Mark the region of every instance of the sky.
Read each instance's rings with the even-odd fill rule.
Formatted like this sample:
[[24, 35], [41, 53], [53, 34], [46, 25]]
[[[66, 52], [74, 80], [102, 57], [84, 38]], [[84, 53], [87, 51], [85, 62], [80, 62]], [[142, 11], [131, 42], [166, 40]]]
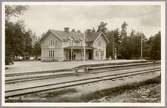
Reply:
[[121, 24], [125, 21], [128, 25], [127, 29], [128, 29], [129, 34], [133, 28], [136, 32], [142, 32], [144, 33], [146, 37], [150, 37], [152, 35], [156, 34], [161, 28], [161, 7], [158, 5], [30, 5], [23, 15], [17, 18], [10, 19], [14, 21], [19, 20], [24, 20], [24, 23], [26, 27], [26, 29], [30, 29], [34, 32], [35, 32], [37, 36], [41, 36], [41, 34], [46, 32], [50, 29], [60, 30], [64, 30], [64, 27], [69, 27], [70, 29], [81, 30], [82, 32], [86, 30], [87, 29], [91, 29], [94, 27], [97, 31], [97, 28], [101, 21], [106, 22], [107, 24], [107, 28], [109, 31], [113, 30], [117, 28], [121, 29]]

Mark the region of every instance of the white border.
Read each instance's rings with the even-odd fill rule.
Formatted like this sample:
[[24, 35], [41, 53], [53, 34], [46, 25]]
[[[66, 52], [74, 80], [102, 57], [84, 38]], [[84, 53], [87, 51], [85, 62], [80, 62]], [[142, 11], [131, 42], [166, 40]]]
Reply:
[[[135, 106], [149, 106], [153, 107], [160, 106], [165, 106], [165, 67], [165, 1], [153, 2], [154, 1], [146, 2], [136, 1], [122, 2], [118, 1], [120, 2], [112, 1], [114, 2], [2, 2], [2, 62], [2, 101], [2, 106], [29, 106], [33, 107], [38, 106], [45, 106], [49, 107], [62, 106], [66, 107], [73, 106], [71, 107], [89, 106], [99, 106], [97, 107], [104, 106], [126, 106], [130, 107]], [[5, 35], [5, 10], [5, 5], [160, 5], [161, 7], [161, 103], [5, 103], [4, 95], [4, 91], [5, 92], [3, 88], [5, 88], [4, 84], [5, 74]]]

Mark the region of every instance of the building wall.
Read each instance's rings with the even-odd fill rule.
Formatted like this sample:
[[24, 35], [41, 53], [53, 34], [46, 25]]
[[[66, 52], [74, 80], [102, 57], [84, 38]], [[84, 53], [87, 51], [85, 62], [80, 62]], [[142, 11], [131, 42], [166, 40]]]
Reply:
[[42, 40], [41, 43], [41, 50], [42, 48], [41, 56], [41, 60], [44, 61], [60, 61], [64, 60], [64, 56], [63, 56], [64, 54], [62, 46], [62, 42], [57, 38], [51, 34], [46, 34], [49, 36], [44, 37], [46, 38]]
[[[49, 33], [45, 37], [41, 42], [41, 60], [44, 61], [57, 61], [70, 60], [68, 54], [69, 56], [69, 50], [64, 50], [64, 47], [72, 46], [70, 45], [70, 41], [64, 42], [63, 42], [56, 37]], [[91, 59], [96, 60], [102, 60], [106, 59], [106, 42], [103, 36], [98, 36], [98, 38], [92, 43], [94, 44], [89, 44], [90, 47], [94, 47], [93, 52], [93, 58]], [[72, 52], [74, 53], [72, 54], [75, 54], [75, 60], [82, 60], [84, 59], [83, 52], [82, 50], [78, 50], [77, 52], [76, 50]], [[80, 41], [79, 43], [73, 43], [73, 46], [80, 46], [84, 45], [83, 42]], [[87, 61], [89, 58], [89, 52], [86, 52], [86, 53], [85, 57]]]
[[106, 59], [106, 42], [103, 36], [98, 36], [98, 38], [94, 41], [93, 46], [95, 48], [93, 52], [93, 56], [94, 60], [102, 60]]

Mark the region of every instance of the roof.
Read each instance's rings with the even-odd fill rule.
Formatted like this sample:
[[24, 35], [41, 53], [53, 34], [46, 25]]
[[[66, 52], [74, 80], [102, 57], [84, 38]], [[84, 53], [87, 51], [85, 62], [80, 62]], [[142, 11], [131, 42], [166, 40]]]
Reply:
[[84, 35], [82, 33], [76, 32], [67, 32], [56, 30], [49, 30], [50, 32], [54, 34], [54, 36], [57, 36], [60, 40], [64, 41], [69, 39], [72, 38], [76, 41], [81, 40], [82, 40], [84, 39]]
[[88, 32], [86, 36], [86, 42], [92, 42], [97, 39], [97, 38], [99, 35], [103, 35], [103, 36], [107, 42], [108, 44], [109, 41], [105, 34], [102, 32]]
[[86, 34], [85, 38], [86, 42], [93, 42], [100, 34], [100, 32], [90, 32], [86, 33]]
[[[65, 41], [71, 38], [75, 39], [74, 40], [74, 41], [83, 40], [84, 38], [84, 34], [83, 33], [75, 32], [68, 32], [57, 30], [50, 30], [46, 33], [52, 33], [53, 35], [54, 36], [58, 38], [62, 41]], [[88, 32], [87, 34], [86, 32], [85, 38], [86, 42], [94, 42], [92, 41], [96, 40], [97, 37], [101, 34], [103, 34], [105, 39], [106, 39], [107, 43], [108, 41], [108, 40], [104, 33], [100, 32]], [[46, 36], [46, 35], [42, 37], [41, 40]]]

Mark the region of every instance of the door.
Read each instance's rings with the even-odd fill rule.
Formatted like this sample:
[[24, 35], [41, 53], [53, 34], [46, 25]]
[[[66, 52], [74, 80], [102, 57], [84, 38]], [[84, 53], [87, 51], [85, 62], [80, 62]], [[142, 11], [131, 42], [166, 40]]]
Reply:
[[88, 54], [89, 54], [88, 57], [89, 55], [88, 59], [91, 60], [92, 60], [92, 55], [93, 55], [92, 51], [89, 51]]

